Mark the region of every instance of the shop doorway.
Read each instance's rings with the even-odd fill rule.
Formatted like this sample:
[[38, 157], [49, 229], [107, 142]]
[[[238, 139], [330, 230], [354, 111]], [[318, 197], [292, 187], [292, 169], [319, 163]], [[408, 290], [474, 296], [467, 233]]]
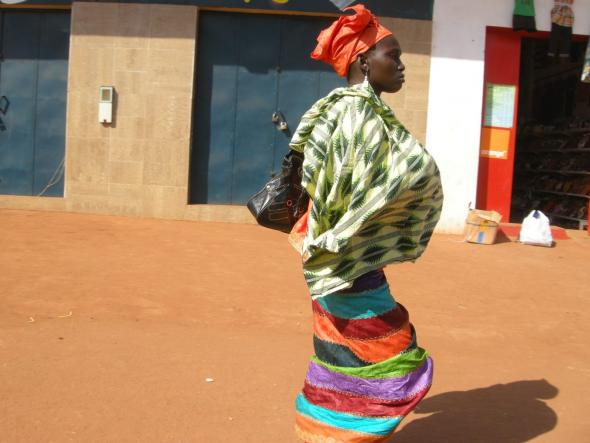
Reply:
[[583, 229], [588, 225], [588, 208], [590, 200], [590, 84], [581, 82], [581, 77], [587, 40], [580, 40], [572, 42], [571, 57], [563, 60], [548, 57], [549, 41], [544, 38], [523, 38], [521, 45], [521, 68], [518, 113], [518, 128], [515, 153], [514, 182], [511, 203], [511, 221], [518, 222], [533, 208], [538, 208], [551, 218], [552, 224], [568, 228]]
[[316, 44], [316, 37], [321, 29], [329, 25], [331, 20], [326, 18], [204, 12], [199, 17], [198, 56], [195, 80], [196, 99], [194, 108], [192, 149], [190, 167], [190, 204], [243, 204], [275, 174], [279, 172], [282, 159], [288, 151], [288, 143], [304, 112], [317, 100], [336, 87], [344, 86], [345, 80], [337, 76], [328, 65], [310, 59], [310, 54]]
[[570, 57], [559, 59], [549, 56], [549, 33], [540, 32], [531, 34], [503, 28], [488, 28], [486, 44], [484, 101], [478, 182], [477, 207], [497, 211], [503, 215], [503, 221], [518, 223], [533, 209], [539, 209], [548, 215], [553, 225], [584, 230], [588, 225], [588, 208], [590, 201], [590, 84], [580, 82], [588, 36], [573, 36]]

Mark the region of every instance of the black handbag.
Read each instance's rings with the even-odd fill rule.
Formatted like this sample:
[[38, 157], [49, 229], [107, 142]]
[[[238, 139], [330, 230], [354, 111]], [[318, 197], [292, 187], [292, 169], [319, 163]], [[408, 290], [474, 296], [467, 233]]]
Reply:
[[280, 175], [273, 178], [258, 192], [248, 200], [247, 206], [259, 225], [272, 229], [289, 233], [299, 218], [306, 212], [309, 201], [309, 197], [301, 185], [303, 160], [304, 154], [291, 150], [283, 159]]

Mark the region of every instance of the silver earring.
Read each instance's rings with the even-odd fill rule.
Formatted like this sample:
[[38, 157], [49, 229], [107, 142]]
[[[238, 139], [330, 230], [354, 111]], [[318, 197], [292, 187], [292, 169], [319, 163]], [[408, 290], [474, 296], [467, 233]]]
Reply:
[[368, 71], [366, 71], [365, 74], [363, 84], [364, 87], [368, 87], [369, 86]]

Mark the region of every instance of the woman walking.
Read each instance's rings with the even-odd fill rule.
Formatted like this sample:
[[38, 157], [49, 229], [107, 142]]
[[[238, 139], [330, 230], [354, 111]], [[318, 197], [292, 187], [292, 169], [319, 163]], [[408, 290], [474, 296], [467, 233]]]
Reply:
[[340, 18], [320, 34], [312, 58], [330, 63], [339, 75], [348, 77], [349, 86], [337, 89], [316, 103], [303, 117], [290, 145], [291, 149], [304, 153], [302, 185], [311, 197], [309, 211], [296, 225], [291, 235], [292, 242], [301, 246], [304, 275], [312, 296], [314, 323], [314, 352], [303, 388], [296, 401], [296, 433], [306, 443], [342, 442], [349, 443], [386, 442], [400, 422], [428, 392], [432, 380], [433, 362], [424, 349], [418, 347], [415, 332], [406, 309], [392, 297], [383, 269], [386, 264], [417, 259], [426, 248], [440, 215], [443, 197], [438, 168], [430, 155], [404, 127], [380, 97], [381, 92], [399, 92], [405, 80], [399, 42], [362, 4], [347, 9], [354, 13]]

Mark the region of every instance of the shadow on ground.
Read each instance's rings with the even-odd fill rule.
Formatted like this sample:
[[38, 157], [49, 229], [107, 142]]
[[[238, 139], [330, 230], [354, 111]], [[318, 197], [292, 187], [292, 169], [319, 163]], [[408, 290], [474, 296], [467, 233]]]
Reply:
[[500, 243], [511, 243], [513, 240], [504, 233], [503, 231], [499, 230], [497, 233], [496, 239], [495, 243], [499, 244]]
[[551, 430], [557, 425], [557, 414], [542, 400], [554, 398], [559, 392], [557, 388], [545, 380], [527, 380], [466, 391], [449, 392], [426, 398], [414, 412], [418, 414], [432, 414], [426, 417], [416, 419], [393, 435], [392, 443], [501, 443], [516, 443], [525, 442]]

